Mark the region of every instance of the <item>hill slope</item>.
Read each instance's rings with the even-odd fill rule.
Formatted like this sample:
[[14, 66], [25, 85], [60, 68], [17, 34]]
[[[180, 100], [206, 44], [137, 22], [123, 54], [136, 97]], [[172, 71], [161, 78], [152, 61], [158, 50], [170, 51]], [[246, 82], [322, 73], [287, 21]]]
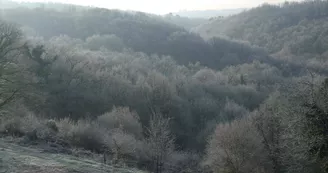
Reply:
[[230, 38], [247, 41], [257, 46], [265, 47], [268, 51], [281, 59], [289, 59], [289, 61], [295, 61], [294, 59], [302, 60], [302, 64], [319, 66], [323, 68], [322, 64], [328, 64], [322, 61], [322, 59], [328, 60], [328, 1], [320, 1], [314, 1], [286, 3], [280, 6], [272, 5], [264, 5], [260, 7], [249, 10], [240, 14], [225, 18], [217, 19], [194, 29], [194, 31], [207, 38], [224, 35]]
[[94, 39], [93, 35], [99, 38], [116, 37], [110, 42], [122, 42], [125, 48], [133, 49], [135, 51], [149, 54], [168, 55], [173, 57], [179, 64], [184, 64], [199, 62], [203, 65], [218, 69], [226, 66], [247, 63], [251, 62], [258, 57], [265, 57], [266, 55], [262, 50], [243, 43], [222, 39], [214, 39], [210, 41], [206, 41], [198, 35], [191, 33], [183, 28], [168, 22], [163, 18], [144, 13], [138, 12], [133, 13], [121, 11], [95, 8], [87, 10], [81, 11], [68, 10], [64, 11], [57, 11], [49, 9], [36, 9], [21, 8], [17, 9], [9, 9], [4, 11], [4, 18], [9, 21], [16, 23], [28, 28], [37, 36], [41, 36], [47, 39], [56, 36], [63, 35], [67, 35], [72, 38], [82, 39], [83, 40]]
[[68, 155], [60, 154], [53, 154], [42, 152], [41, 150], [24, 147], [14, 144], [3, 141], [3, 139], [0, 139], [0, 172], [6, 172], [10, 173], [15, 172], [34, 173], [38, 172], [57, 173], [106, 173], [110, 172], [121, 173], [142, 173], [141, 171], [133, 170], [132, 169], [114, 168], [108, 165], [105, 165], [95, 161], [80, 158]]

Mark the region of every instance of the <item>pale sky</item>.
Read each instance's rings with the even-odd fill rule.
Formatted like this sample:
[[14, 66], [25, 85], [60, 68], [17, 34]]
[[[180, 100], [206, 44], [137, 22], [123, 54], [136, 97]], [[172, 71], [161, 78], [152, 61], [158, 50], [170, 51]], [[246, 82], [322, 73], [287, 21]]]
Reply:
[[218, 9], [222, 9], [243, 8], [247, 8], [257, 6], [266, 2], [269, 3], [279, 3], [287, 1], [285, 0], [14, 0], [18, 1], [49, 2], [58, 2], [74, 4], [85, 5], [89, 5], [113, 9], [130, 10], [148, 12], [148, 13], [163, 14], [185, 10], [195, 10]]

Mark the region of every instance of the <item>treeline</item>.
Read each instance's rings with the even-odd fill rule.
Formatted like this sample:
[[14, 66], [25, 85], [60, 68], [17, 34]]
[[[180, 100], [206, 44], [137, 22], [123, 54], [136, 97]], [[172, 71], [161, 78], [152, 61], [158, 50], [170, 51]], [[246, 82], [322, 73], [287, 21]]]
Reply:
[[1, 4], [3, 9], [23, 8], [38, 9], [50, 9], [60, 11], [68, 11], [66, 10], [72, 11], [83, 10], [91, 8], [92, 7], [76, 5], [59, 3], [53, 2], [28, 2], [20, 1], [20, 2], [9, 0], [2, 0], [2, 2]]

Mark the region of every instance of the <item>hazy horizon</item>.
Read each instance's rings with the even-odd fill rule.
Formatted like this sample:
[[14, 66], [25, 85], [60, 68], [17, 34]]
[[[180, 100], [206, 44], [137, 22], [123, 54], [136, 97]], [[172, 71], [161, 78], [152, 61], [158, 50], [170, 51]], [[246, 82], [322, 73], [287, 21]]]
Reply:
[[93, 6], [112, 9], [128, 10], [139, 11], [150, 13], [159, 14], [165, 14], [173, 12], [189, 11], [200, 10], [212, 10], [244, 8], [248, 8], [253, 7], [260, 5], [264, 3], [281, 3], [286, 1], [284, 0], [236, 0], [232, 1], [216, 0], [201, 0], [203, 1], [195, 0], [178, 0], [180, 1], [172, 0], [127, 0], [113, 1], [99, 0], [95, 0], [91, 1], [87, 0], [12, 0], [18, 2], [55, 2], [73, 4], [88, 6]]

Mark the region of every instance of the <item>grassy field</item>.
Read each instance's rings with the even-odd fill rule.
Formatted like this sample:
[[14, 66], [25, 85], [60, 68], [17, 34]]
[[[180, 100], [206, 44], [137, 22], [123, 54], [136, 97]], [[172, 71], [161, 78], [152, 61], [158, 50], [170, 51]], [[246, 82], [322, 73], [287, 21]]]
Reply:
[[134, 170], [130, 168], [118, 168], [103, 164], [96, 161], [73, 156], [72, 155], [56, 154], [46, 153], [39, 149], [27, 147], [23, 147], [13, 143], [7, 142], [1, 139], [0, 140], [0, 173], [143, 173], [142, 171]]

